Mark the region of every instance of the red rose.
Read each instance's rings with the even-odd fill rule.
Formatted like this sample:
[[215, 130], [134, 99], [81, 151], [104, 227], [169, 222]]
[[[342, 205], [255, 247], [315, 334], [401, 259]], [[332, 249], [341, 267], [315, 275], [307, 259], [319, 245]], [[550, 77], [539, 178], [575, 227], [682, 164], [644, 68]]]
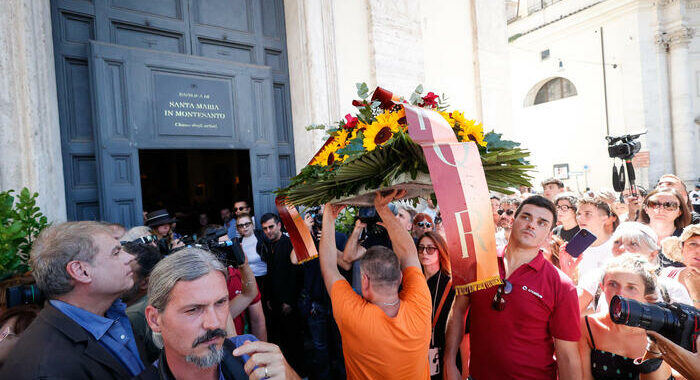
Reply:
[[351, 114], [346, 114], [348, 115], [345, 115], [346, 122], [344, 126], [345, 129], [354, 129], [356, 126], [359, 118], [351, 116]]
[[423, 101], [423, 107], [427, 107], [434, 108], [438, 106], [438, 105], [436, 100], [439, 96], [432, 92], [429, 92], [426, 96], [422, 97]]

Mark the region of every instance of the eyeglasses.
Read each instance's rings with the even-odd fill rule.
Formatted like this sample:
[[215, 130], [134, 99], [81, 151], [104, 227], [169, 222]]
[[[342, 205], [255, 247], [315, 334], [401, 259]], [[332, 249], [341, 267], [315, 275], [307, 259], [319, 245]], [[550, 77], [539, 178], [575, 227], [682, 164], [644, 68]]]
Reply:
[[504, 310], [506, 300], [503, 296], [511, 293], [513, 288], [512, 284], [508, 280], [504, 280], [504, 283], [499, 286], [492, 302], [492, 308], [497, 311], [501, 311]]
[[430, 222], [424, 221], [421, 221], [416, 223], [416, 225], [420, 227], [431, 228], [432, 228], [432, 224]]
[[234, 211], [243, 211], [250, 208], [248, 207], [250, 206], [244, 206], [242, 207], [234, 207]]
[[679, 204], [675, 202], [664, 202], [650, 201], [652, 200], [646, 202], [646, 207], [652, 209], [657, 210], [662, 207], [663, 207], [664, 210], [669, 211], [674, 211], [678, 209], [679, 208]]
[[556, 206], [556, 208], [557, 210], [565, 212], [570, 210], [574, 210], [574, 208], [573, 206], [563, 205], [560, 205]]
[[438, 248], [434, 246], [430, 246], [418, 245], [417, 249], [419, 254], [422, 252], [426, 252], [428, 254], [433, 254], [437, 249]]
[[252, 225], [252, 222], [247, 222], [245, 223], [237, 224], [236, 227], [239, 228], [246, 228]]
[[497, 211], [498, 215], [502, 215], [504, 213], [508, 216], [512, 216], [515, 212], [515, 211], [511, 209], [507, 210], [500, 209], [498, 210]]

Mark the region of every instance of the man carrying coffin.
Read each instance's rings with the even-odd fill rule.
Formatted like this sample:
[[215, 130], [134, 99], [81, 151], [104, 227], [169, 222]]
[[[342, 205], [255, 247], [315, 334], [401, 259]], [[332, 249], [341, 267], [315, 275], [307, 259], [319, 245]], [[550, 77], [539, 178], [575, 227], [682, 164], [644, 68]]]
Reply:
[[394, 190], [386, 195], [376, 194], [375, 207], [387, 230], [395, 252], [383, 246], [370, 247], [360, 261], [362, 290], [362, 297], [355, 293], [350, 285], [338, 271], [334, 229], [335, 220], [342, 207], [325, 204], [323, 228], [319, 251], [321, 268], [325, 284], [330, 294], [334, 316], [340, 331], [348, 379], [429, 379], [428, 353], [431, 328], [431, 296], [421, 269], [415, 244], [407, 230], [394, 215], [388, 206], [391, 201], [402, 197], [405, 193]]
[[581, 364], [577, 345], [580, 335], [580, 320], [576, 289], [570, 279], [545, 259], [539, 246], [550, 237], [552, 228], [556, 225], [556, 210], [552, 202], [541, 196], [532, 196], [522, 202], [515, 213], [509, 243], [499, 255], [498, 262], [503, 285], [476, 291], [466, 296], [455, 297], [446, 330], [445, 370], [447, 379], [461, 379], [455, 363], [457, 350], [464, 334], [466, 310], [470, 307], [470, 349], [469, 373], [473, 380], [504, 379], [558, 379], [581, 379]]

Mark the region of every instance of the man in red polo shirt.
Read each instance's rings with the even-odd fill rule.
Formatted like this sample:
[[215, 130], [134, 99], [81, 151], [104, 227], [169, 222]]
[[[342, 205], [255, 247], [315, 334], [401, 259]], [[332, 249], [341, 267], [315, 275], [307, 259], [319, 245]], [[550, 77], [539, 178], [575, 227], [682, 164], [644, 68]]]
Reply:
[[544, 258], [539, 246], [550, 236], [552, 228], [556, 225], [556, 210], [552, 202], [541, 196], [533, 196], [523, 201], [516, 211], [509, 243], [499, 255], [499, 270], [505, 284], [455, 298], [447, 325], [446, 335], [445, 368], [448, 379], [461, 379], [455, 360], [460, 341], [464, 335], [466, 310], [471, 306], [470, 319], [470, 351], [469, 373], [474, 380], [503, 379], [562, 379], [581, 379], [581, 364], [577, 346], [580, 335], [580, 320], [576, 289], [571, 280]]

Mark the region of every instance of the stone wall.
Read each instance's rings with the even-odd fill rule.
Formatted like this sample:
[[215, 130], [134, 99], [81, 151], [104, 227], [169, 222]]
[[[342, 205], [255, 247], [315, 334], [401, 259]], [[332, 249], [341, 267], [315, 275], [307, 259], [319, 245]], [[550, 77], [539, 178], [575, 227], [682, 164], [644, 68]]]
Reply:
[[27, 188], [39, 193], [38, 205], [51, 222], [66, 220], [66, 205], [60, 139], [50, 11], [48, 0], [7, 0], [0, 2], [0, 95], [0, 179], [0, 190]]

